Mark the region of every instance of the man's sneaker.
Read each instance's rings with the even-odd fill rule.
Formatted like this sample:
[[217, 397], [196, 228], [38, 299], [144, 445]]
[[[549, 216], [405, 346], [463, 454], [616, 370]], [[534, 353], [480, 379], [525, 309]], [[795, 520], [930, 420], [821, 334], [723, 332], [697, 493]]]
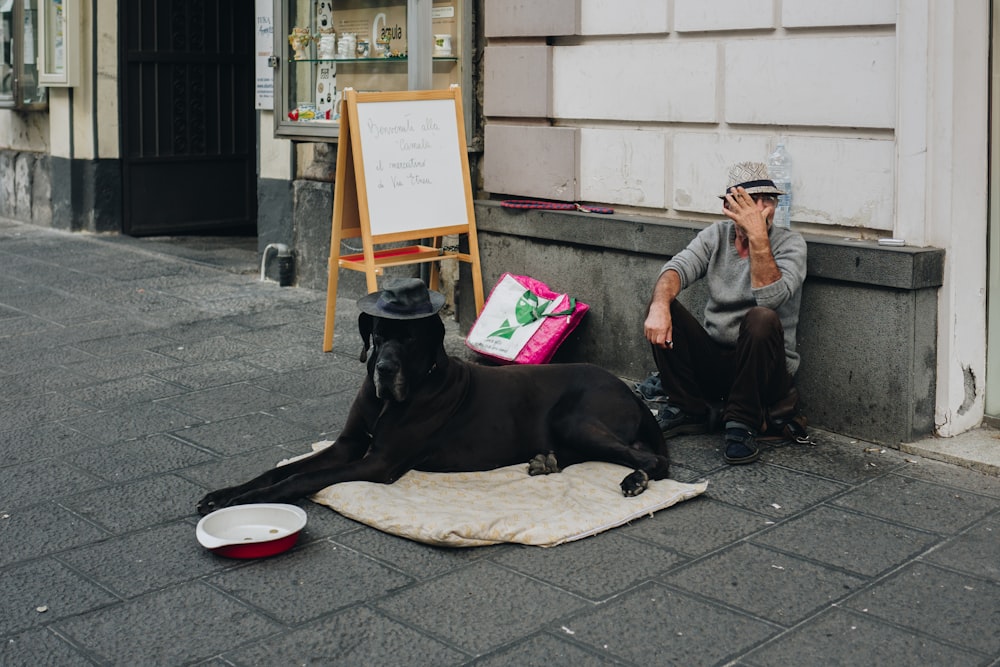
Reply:
[[742, 425], [727, 425], [725, 440], [725, 453], [724, 458], [726, 462], [732, 465], [738, 465], [751, 463], [757, 460], [759, 456], [759, 450], [756, 444], [754, 432]]
[[686, 435], [703, 434], [709, 432], [709, 415], [692, 415], [684, 412], [678, 407], [668, 405], [659, 410], [656, 418], [665, 438], [673, 437], [679, 435]]

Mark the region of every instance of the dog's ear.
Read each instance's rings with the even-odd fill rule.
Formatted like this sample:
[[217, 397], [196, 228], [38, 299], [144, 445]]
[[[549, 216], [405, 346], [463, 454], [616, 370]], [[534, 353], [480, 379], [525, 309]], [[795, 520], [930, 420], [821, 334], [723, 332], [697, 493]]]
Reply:
[[360, 313], [358, 321], [359, 332], [363, 340], [363, 348], [360, 356], [360, 360], [363, 364], [367, 359], [367, 355], [370, 345], [370, 340], [374, 324], [374, 317], [366, 313]]

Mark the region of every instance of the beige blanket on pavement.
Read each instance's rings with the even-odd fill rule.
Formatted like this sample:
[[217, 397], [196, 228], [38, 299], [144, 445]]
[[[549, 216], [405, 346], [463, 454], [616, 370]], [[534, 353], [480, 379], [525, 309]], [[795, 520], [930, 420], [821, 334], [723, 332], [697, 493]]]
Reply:
[[[540, 476], [528, 476], [526, 463], [483, 472], [459, 473], [431, 473], [411, 471], [390, 485], [367, 482], [346, 482], [327, 487], [311, 497], [313, 501], [330, 507], [343, 515], [388, 533], [437, 546], [472, 547], [508, 542], [548, 547], [594, 535], [701, 494], [707, 489], [707, 482], [688, 484], [668, 479], [650, 482], [649, 488], [637, 497], [627, 498], [622, 495], [619, 484], [629, 472], [628, 468], [609, 463], [588, 462], [570, 466], [560, 473]], [[313, 444], [314, 451], [329, 446], [330, 440]]]

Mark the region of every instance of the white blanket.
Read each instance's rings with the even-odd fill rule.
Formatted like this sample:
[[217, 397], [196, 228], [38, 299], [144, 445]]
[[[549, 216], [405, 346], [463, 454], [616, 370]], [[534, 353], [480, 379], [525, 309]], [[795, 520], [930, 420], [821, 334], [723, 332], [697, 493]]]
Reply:
[[[701, 494], [707, 489], [707, 482], [688, 484], [668, 479], [650, 482], [648, 490], [636, 497], [623, 497], [619, 484], [631, 470], [618, 465], [599, 462], [588, 462], [569, 466], [560, 473], [529, 477], [526, 463], [483, 472], [457, 473], [431, 473], [411, 471], [390, 485], [367, 482], [346, 482], [330, 486], [311, 496], [313, 501], [330, 507], [343, 515], [388, 533], [437, 546], [471, 547], [509, 542], [548, 547], [594, 535]], [[313, 445], [315, 451], [333, 443], [324, 440]]]

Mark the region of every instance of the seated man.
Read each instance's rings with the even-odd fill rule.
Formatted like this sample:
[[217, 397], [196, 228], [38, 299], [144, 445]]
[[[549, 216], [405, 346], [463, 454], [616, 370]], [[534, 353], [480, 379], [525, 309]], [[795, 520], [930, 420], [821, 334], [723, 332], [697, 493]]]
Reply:
[[[664, 265], [653, 291], [644, 326], [669, 404], [657, 416], [665, 436], [704, 433], [710, 429], [710, 405], [722, 399], [725, 428], [725, 460], [732, 465], [754, 462], [760, 454], [754, 438], [765, 425], [766, 410], [790, 393], [800, 359], [795, 346], [802, 286], [806, 271], [807, 245], [799, 233], [772, 225], [779, 193], [763, 163], [747, 162], [734, 165], [729, 172], [729, 186], [722, 197], [725, 219], [704, 228], [690, 244]], [[675, 299], [682, 290], [703, 277], [707, 280], [708, 298], [704, 313], [704, 327]]]

